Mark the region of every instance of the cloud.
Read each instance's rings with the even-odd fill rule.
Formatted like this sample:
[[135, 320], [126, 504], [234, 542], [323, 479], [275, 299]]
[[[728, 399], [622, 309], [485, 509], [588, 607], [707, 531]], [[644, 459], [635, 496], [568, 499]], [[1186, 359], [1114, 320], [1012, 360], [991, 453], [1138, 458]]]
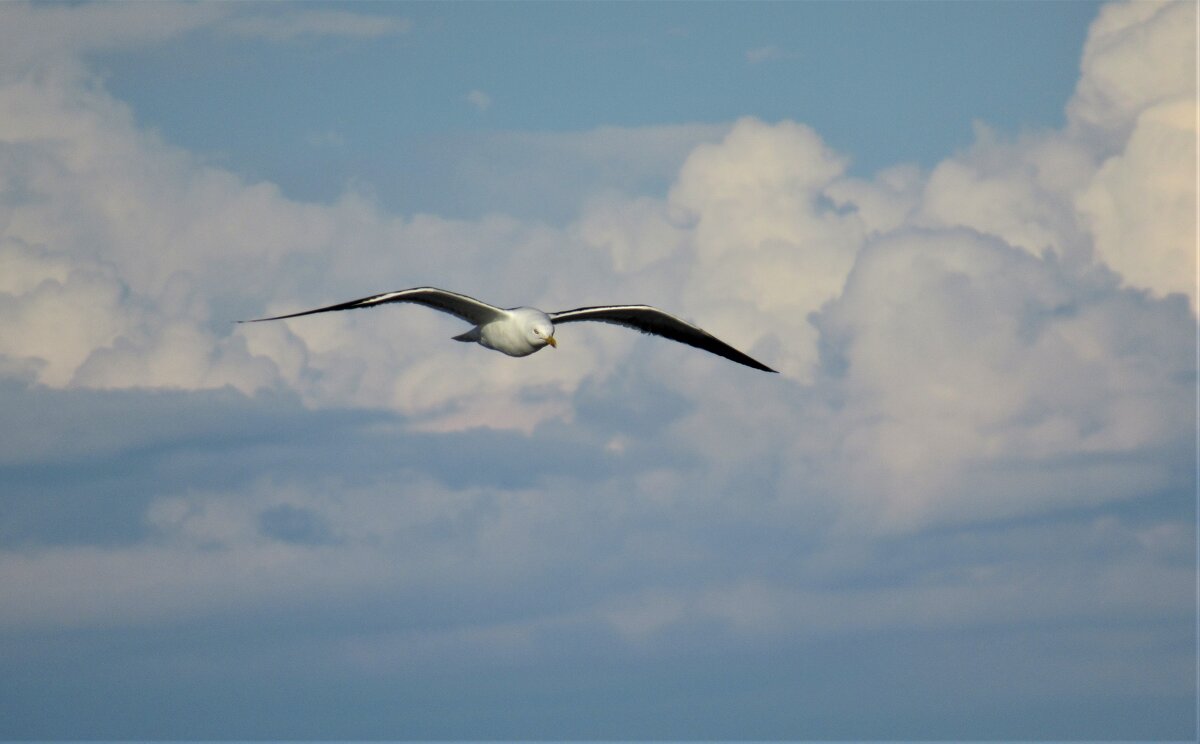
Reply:
[[159, 43], [188, 32], [215, 24], [232, 11], [231, 7], [215, 3], [163, 3], [142, 7], [134, 5], [95, 3], [67, 6], [14, 2], [0, 6], [0, 71], [10, 72], [49, 60], [62, 61], [92, 52]]
[[1196, 8], [1188, 3], [1165, 2], [1106, 4], [1090, 29], [1081, 64], [1081, 79], [1067, 108], [1069, 127], [1083, 137], [1101, 137], [1104, 145], [1118, 148], [1128, 137], [1138, 117], [1146, 110], [1181, 99], [1195, 99], [1196, 75], [1194, 61]]
[[269, 13], [253, 13], [254, 6], [216, 3], [157, 3], [150, 6], [98, 3], [61, 6], [14, 2], [0, 7], [0, 72], [12, 72], [71, 62], [91, 53], [158, 44], [196, 31], [210, 31], [243, 38], [287, 43], [302, 38], [331, 37], [368, 39], [405, 33], [412, 27], [411, 21], [402, 17], [365, 14], [340, 10], [279, 10]]
[[939, 164], [928, 179], [920, 224], [965, 226], [998, 236], [1037, 255], [1047, 247], [1063, 254], [1094, 253], [1129, 285], [1162, 295], [1186, 293], [1196, 309], [1196, 76], [1190, 59], [1195, 48], [1195, 7], [1185, 3], [1131, 3], [1105, 6], [1093, 27], [1084, 50], [1081, 79], [1067, 108], [1068, 125], [1060, 131], [1027, 134], [1014, 143], [1002, 142], [983, 127], [976, 144], [965, 153]]
[[1105, 6], [1091, 29], [1083, 54], [1081, 79], [1067, 108], [1069, 131], [1086, 141], [1097, 142], [1103, 161], [1094, 179], [1076, 194], [1077, 207], [1101, 257], [1132, 285], [1149, 288], [1161, 293], [1186, 292], [1196, 309], [1196, 200], [1197, 83], [1195, 63], [1197, 8], [1189, 3], [1129, 3]]
[[779, 60], [788, 58], [790, 55], [778, 47], [773, 45], [768, 45], [747, 50], [744, 55], [747, 62], [752, 65], [761, 64], [765, 62]]
[[479, 111], [485, 111], [491, 106], [492, 100], [488, 94], [478, 89], [473, 89], [465, 96], [465, 100]]
[[[860, 257], [842, 295], [816, 316], [823, 340], [823, 362], [838, 404], [831, 426], [841, 443], [835, 456], [847, 458], [828, 475], [864, 501], [851, 511], [876, 523], [895, 526], [990, 519], [1098, 503], [1187, 486], [1187, 476], [1176, 469], [1191, 418], [1193, 351], [1177, 342], [1194, 328], [1194, 317], [1183, 300], [1158, 304], [1139, 292], [1115, 290], [1116, 278], [1105, 272], [1081, 272], [1048, 254], [1040, 259], [976, 233], [900, 232], [871, 242]], [[1125, 350], [1139, 348], [1135, 363]]]
[[713, 312], [724, 308], [729, 318], [711, 330], [752, 350], [757, 343], [771, 343], [762, 334], [772, 332], [790, 338], [781, 369], [806, 381], [816, 360], [816, 335], [806, 316], [836, 295], [845, 279], [864, 234], [859, 218], [841, 213], [823, 197], [822, 190], [844, 173], [845, 161], [827, 148], [812, 129], [787, 122], [773, 127], [752, 119], [741, 120], [719, 145], [702, 145], [691, 153], [670, 193], [668, 203], [691, 227], [681, 258], [695, 264], [682, 299], [686, 307]]
[[365, 14], [346, 11], [308, 10], [289, 11], [266, 15], [247, 15], [231, 18], [221, 27], [225, 32], [238, 36], [258, 38], [279, 42], [293, 41], [300, 38], [325, 36], [355, 38], [374, 38], [404, 33], [411, 29], [411, 20], [390, 16]]
[[1197, 100], [1193, 97], [1155, 106], [1139, 114], [1125, 150], [1105, 161], [1094, 179], [1076, 200], [1083, 220], [1094, 237], [1096, 251], [1133, 286], [1148, 287], [1162, 293], [1180, 293], [1190, 296], [1193, 308], [1197, 307], [1196, 241], [1197, 237], [1196, 182]]

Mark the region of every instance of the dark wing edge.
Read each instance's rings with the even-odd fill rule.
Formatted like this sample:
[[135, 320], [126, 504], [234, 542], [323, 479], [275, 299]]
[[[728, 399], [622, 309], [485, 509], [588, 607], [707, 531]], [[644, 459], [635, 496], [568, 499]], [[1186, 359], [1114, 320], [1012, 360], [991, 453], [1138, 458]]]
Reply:
[[586, 307], [548, 314], [554, 324], [585, 321], [603, 322], [632, 328], [645, 333], [659, 336], [709, 352], [754, 369], [774, 373], [778, 372], [729, 345], [700, 328], [655, 307], [643, 305], [609, 306]]
[[420, 287], [379, 294], [337, 304], [299, 312], [270, 317], [235, 321], [239, 323], [261, 322], [285, 319], [320, 313], [373, 307], [384, 304], [405, 302], [419, 304], [453, 315], [465, 321], [478, 325], [495, 319], [503, 315], [505, 311], [465, 295], [430, 287]]

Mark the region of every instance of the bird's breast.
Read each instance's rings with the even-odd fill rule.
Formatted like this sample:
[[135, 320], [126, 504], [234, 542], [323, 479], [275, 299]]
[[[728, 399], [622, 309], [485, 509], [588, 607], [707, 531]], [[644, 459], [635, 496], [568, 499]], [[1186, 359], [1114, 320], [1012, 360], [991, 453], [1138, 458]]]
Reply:
[[519, 357], [531, 354], [541, 348], [530, 343], [523, 329], [510, 320], [506, 319], [483, 325], [480, 329], [480, 336], [479, 343], [487, 348], [499, 351], [510, 356]]

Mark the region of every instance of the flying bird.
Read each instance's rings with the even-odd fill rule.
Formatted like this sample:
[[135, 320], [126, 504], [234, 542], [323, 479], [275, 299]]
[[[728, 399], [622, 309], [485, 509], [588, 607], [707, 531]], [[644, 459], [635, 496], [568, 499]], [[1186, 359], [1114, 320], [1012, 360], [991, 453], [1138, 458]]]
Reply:
[[772, 373], [777, 372], [704, 331], [656, 307], [644, 305], [614, 305], [587, 307], [552, 313], [528, 307], [502, 309], [461, 294], [431, 287], [420, 287], [384, 293], [329, 306], [283, 315], [237, 322], [242, 323], [278, 320], [319, 313], [373, 307], [389, 303], [415, 303], [451, 314], [473, 325], [471, 329], [453, 338], [458, 341], [473, 342], [514, 357], [527, 356], [549, 345], [556, 348], [555, 325], [583, 321], [594, 321], [616, 324], [692, 346], [755, 369]]

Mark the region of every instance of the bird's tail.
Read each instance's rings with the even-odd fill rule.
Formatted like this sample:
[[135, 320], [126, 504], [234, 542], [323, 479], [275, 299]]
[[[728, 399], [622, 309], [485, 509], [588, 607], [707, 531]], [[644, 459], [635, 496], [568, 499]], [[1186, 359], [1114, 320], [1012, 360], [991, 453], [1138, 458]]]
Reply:
[[478, 342], [480, 338], [480, 328], [477, 326], [468, 331], [459, 335], [452, 337], [454, 340], [462, 342]]

